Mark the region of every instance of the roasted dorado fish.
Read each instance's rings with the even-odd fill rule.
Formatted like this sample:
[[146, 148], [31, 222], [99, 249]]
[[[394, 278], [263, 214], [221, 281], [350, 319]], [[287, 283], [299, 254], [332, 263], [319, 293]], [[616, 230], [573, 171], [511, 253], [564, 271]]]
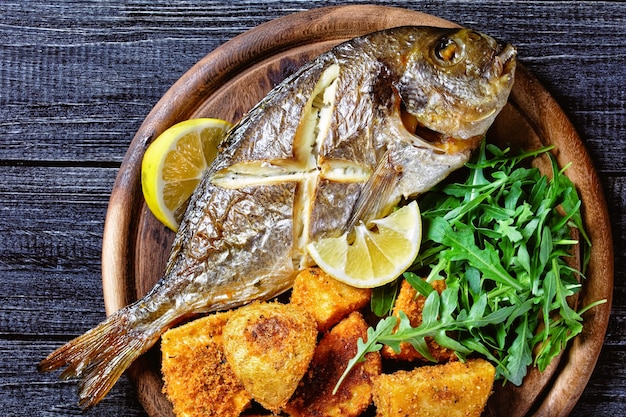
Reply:
[[80, 377], [80, 405], [90, 407], [102, 399], [126, 368], [158, 340], [163, 332], [190, 315], [235, 307], [253, 300], [271, 298], [290, 288], [297, 272], [311, 263], [306, 251], [307, 242], [349, 231], [358, 222], [385, 215], [402, 199], [424, 192], [466, 162], [475, 144], [483, 136], [507, 100], [514, 78], [515, 48], [472, 30], [423, 27], [401, 27], [371, 34], [345, 42], [307, 64], [275, 88], [228, 133], [226, 143], [193, 196], [176, 237], [164, 276], [144, 298], [112, 314], [103, 323], [50, 354], [38, 367], [43, 372], [67, 366], [61, 377]]

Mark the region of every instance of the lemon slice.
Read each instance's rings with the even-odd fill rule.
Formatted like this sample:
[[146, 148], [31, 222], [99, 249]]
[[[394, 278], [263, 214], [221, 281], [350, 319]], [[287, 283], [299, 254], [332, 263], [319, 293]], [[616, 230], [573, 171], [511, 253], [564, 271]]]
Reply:
[[408, 268], [417, 256], [421, 242], [422, 229], [421, 216], [417, 203], [414, 201], [383, 218], [371, 221], [368, 229], [365, 224], [357, 224], [354, 231], [354, 242], [348, 243], [348, 233], [336, 238], [325, 238], [307, 245], [308, 253], [321, 269], [338, 280], [355, 287], [364, 288], [372, 288], [381, 286], [394, 280]]
[[177, 231], [178, 226], [189, 198], [195, 189], [211, 163], [216, 157], [219, 145], [232, 125], [225, 120], [209, 118], [197, 118], [181, 122], [167, 129], [150, 144], [143, 157], [141, 178], [143, 194], [147, 205], [156, 218], [173, 231]]

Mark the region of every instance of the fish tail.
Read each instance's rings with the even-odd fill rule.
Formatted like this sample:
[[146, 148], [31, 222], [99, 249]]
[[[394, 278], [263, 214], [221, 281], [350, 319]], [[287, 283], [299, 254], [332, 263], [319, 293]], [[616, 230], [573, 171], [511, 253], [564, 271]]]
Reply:
[[86, 410], [99, 402], [109, 391], [122, 374], [134, 360], [150, 348], [158, 339], [161, 332], [153, 326], [137, 326], [130, 323], [126, 309], [122, 309], [109, 317], [99, 325], [67, 343], [53, 352], [39, 363], [38, 368], [40, 372], [51, 371], [59, 368], [66, 367], [59, 377], [63, 379], [80, 378], [79, 385], [79, 405]]

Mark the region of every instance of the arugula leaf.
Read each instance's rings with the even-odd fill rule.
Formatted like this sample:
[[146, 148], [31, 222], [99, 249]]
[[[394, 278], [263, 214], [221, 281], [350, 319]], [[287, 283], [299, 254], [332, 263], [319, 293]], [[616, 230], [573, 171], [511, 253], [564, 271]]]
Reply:
[[516, 385], [520, 386], [527, 371], [527, 367], [533, 362], [531, 347], [528, 342], [532, 337], [528, 320], [528, 316], [523, 316], [519, 324], [515, 329], [515, 337], [508, 350], [508, 355], [505, 359], [506, 375], [507, 379]]
[[414, 288], [422, 295], [427, 298], [434, 290], [432, 286], [425, 281], [419, 278], [416, 274], [409, 272], [403, 274], [404, 277], [409, 283]]
[[399, 289], [399, 281], [395, 281], [373, 289], [370, 303], [372, 312], [378, 317], [383, 317], [387, 315], [392, 311]]
[[357, 355], [350, 360], [345, 371], [340, 378], [333, 391], [333, 395], [336, 393], [339, 387], [352, 368], [357, 364], [364, 361], [367, 353], [379, 351], [384, 345], [377, 340], [383, 335], [391, 333], [391, 332], [397, 323], [397, 318], [393, 316], [390, 316], [385, 319], [379, 321], [375, 329], [369, 327], [367, 333], [367, 341], [363, 341], [360, 337], [357, 342]]
[[[432, 337], [442, 347], [453, 349], [461, 359], [473, 354], [480, 354], [497, 365], [497, 376], [517, 385], [521, 384], [529, 366], [534, 365], [543, 371], [550, 363], [582, 329], [582, 313], [606, 300], [601, 300], [577, 311], [568, 304], [568, 299], [580, 289], [590, 251], [590, 241], [583, 227], [580, 198], [574, 185], [558, 167], [556, 161], [549, 152], [552, 147], [516, 154], [483, 141], [479, 150], [468, 164], [467, 179], [462, 183], [446, 181], [424, 195], [420, 202], [424, 237], [420, 253], [410, 269], [403, 277], [426, 299], [420, 326], [412, 327], [409, 318], [403, 313], [380, 320], [375, 330], [368, 330], [368, 343], [360, 342], [357, 355], [349, 365], [341, 380], [366, 353], [379, 350], [383, 343], [398, 351], [402, 342], [410, 342], [421, 355], [432, 360], [425, 338]], [[522, 164], [527, 160], [541, 155], [550, 159], [552, 170], [548, 178], [535, 168]], [[582, 269], [578, 271], [567, 264], [566, 260], [577, 243], [582, 255]], [[445, 279], [446, 288], [441, 295], [429, 285], [434, 279]], [[372, 302], [373, 311], [391, 311], [391, 307], [379, 308], [376, 304], [391, 302], [389, 297]]]

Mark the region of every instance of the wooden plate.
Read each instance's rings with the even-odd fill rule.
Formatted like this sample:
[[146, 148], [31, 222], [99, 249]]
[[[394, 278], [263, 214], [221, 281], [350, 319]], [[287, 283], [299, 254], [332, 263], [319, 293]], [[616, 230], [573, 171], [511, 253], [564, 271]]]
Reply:
[[[178, 80], [152, 110], [136, 134], [124, 159], [113, 189], [107, 214], [103, 242], [103, 285], [106, 310], [108, 314], [143, 296], [162, 274], [173, 235], [151, 216], [143, 202], [140, 181], [141, 159], [148, 144], [169, 126], [189, 118], [207, 116], [236, 121], [274, 86], [303, 63], [341, 41], [373, 31], [395, 26], [412, 25], [456, 26], [450, 22], [418, 12], [395, 8], [368, 5], [323, 8], [295, 14], [269, 22], [238, 36], [207, 55]], [[520, 66], [509, 102], [489, 133], [491, 139], [524, 142], [531, 145], [554, 144], [560, 166], [573, 162], [567, 173], [578, 187], [584, 204], [584, 217], [593, 245], [588, 274], [581, 297], [583, 305], [602, 298], [610, 302], [585, 313], [584, 333], [576, 337], [558, 362], [542, 375], [532, 373], [521, 388], [500, 389], [493, 396], [486, 415], [517, 415], [566, 416], [574, 406], [589, 379], [603, 343], [610, 310], [613, 282], [613, 260], [611, 231], [605, 201], [597, 175], [580, 139], [561, 109], [535, 78]], [[159, 351], [155, 348], [134, 363], [127, 373], [136, 385], [140, 401], [151, 416], [172, 416], [171, 406], [161, 392], [160, 362]]]

